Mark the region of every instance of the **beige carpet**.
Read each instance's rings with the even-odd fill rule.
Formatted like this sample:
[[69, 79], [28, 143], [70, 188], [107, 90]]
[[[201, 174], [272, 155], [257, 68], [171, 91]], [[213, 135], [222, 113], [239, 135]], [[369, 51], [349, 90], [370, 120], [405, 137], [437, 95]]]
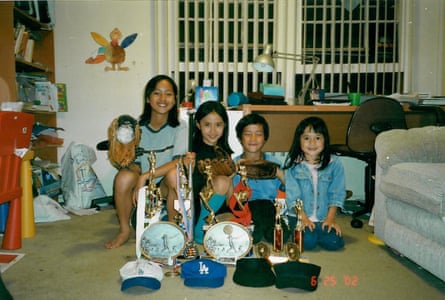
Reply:
[[22, 248], [16, 252], [27, 254], [3, 274], [3, 280], [15, 299], [167, 299], [171, 300], [214, 299], [230, 299], [234, 300], [257, 299], [290, 299], [302, 296], [307, 299], [445, 299], [445, 283], [409, 262], [395, 255], [385, 247], [374, 245], [367, 240], [373, 228], [366, 226], [361, 229], [354, 229], [349, 226], [350, 216], [340, 214], [338, 221], [342, 226], [346, 243], [345, 249], [339, 252], [315, 251], [303, 253], [309, 261], [322, 267], [318, 288], [314, 293], [300, 290], [279, 290], [274, 287], [260, 288], [241, 287], [233, 283], [232, 278], [234, 268], [230, 267], [223, 287], [216, 289], [196, 289], [185, 287], [179, 277], [171, 278], [165, 277], [160, 290], [152, 292], [139, 287], [123, 294], [120, 290], [119, 270], [127, 261], [135, 259], [135, 249], [134, 238], [120, 249], [106, 250], [103, 246], [104, 241], [113, 237], [117, 229], [117, 222], [113, 209], [104, 209], [98, 214], [90, 216], [72, 216], [72, 220], [36, 224], [36, 237], [24, 239]]

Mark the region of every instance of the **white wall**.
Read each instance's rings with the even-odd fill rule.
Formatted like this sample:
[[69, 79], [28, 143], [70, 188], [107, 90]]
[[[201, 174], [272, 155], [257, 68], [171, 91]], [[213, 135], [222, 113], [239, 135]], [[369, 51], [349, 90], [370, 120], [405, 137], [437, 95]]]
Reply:
[[[147, 81], [155, 74], [152, 67], [146, 63], [152, 55], [150, 48], [152, 38], [148, 35], [150, 12], [148, 1], [57, 1], [56, 8], [55, 46], [56, 52], [56, 81], [67, 83], [68, 113], [58, 113], [58, 125], [65, 129], [64, 135], [65, 141], [64, 146], [59, 151], [59, 161], [68, 146], [72, 141], [95, 148], [96, 143], [107, 138], [107, 129], [112, 120], [120, 114], [130, 114], [137, 118], [142, 111], [143, 97], [143, 90]], [[119, 28], [124, 36], [134, 33], [138, 34], [136, 41], [126, 49], [127, 58], [125, 65], [129, 67], [129, 71], [105, 72], [104, 68], [108, 63], [92, 65], [84, 62], [99, 46], [91, 37], [90, 32], [98, 32], [108, 39], [110, 33], [115, 27]], [[115, 171], [108, 162], [106, 152], [97, 152], [98, 160], [93, 166], [108, 195], [112, 190], [112, 181]]]
[[[72, 1], [64, 0], [56, 2], [55, 48], [56, 56], [56, 82], [67, 83], [68, 113], [58, 113], [58, 125], [64, 128], [65, 145], [59, 149], [59, 161], [70, 142], [82, 143], [94, 148], [97, 142], [106, 139], [107, 129], [112, 120], [120, 114], [130, 114], [137, 118], [142, 110], [143, 99], [142, 94], [146, 81], [156, 74], [152, 56], [157, 48], [150, 33], [153, 19], [152, 1], [129, 0], [125, 1]], [[415, 16], [415, 39], [417, 46], [414, 52], [413, 67], [416, 71], [413, 75], [413, 87], [418, 91], [437, 90], [443, 81], [440, 68], [445, 63], [436, 63], [439, 58], [443, 58], [443, 32], [441, 40], [437, 38], [443, 27], [444, 3], [440, 0], [421, 0], [423, 11], [419, 11]], [[93, 31], [99, 33], [108, 38], [108, 33], [117, 26], [125, 36], [134, 33], [139, 33], [136, 41], [126, 49], [127, 55], [126, 65], [131, 69], [126, 72], [105, 72], [104, 67], [108, 64], [90, 65], [84, 63], [91, 53], [99, 47], [89, 34]], [[108, 162], [105, 152], [97, 152], [98, 160], [93, 166], [107, 193], [112, 194], [112, 181], [115, 171]], [[345, 160], [348, 186], [359, 194], [362, 190], [362, 179], [354, 180], [362, 177], [362, 163]], [[232, 138], [232, 144], [236, 147], [236, 140]]]
[[445, 36], [444, 32], [445, 24], [445, 1], [441, 0], [414, 0], [413, 17], [412, 27], [413, 33], [413, 51], [412, 64], [413, 78], [412, 87], [407, 87], [411, 92], [428, 93], [432, 95], [443, 95], [445, 92], [445, 72], [444, 68], [445, 60]]

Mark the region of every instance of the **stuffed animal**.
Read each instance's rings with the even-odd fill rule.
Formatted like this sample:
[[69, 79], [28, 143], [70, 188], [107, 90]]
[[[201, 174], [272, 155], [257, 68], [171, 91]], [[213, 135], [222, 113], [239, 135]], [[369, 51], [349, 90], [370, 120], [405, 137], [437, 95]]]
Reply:
[[119, 169], [128, 167], [136, 158], [136, 150], [140, 142], [141, 134], [139, 125], [135, 119], [128, 115], [122, 115], [113, 120], [108, 129], [108, 140], [109, 144], [108, 155], [109, 159], [113, 166]]

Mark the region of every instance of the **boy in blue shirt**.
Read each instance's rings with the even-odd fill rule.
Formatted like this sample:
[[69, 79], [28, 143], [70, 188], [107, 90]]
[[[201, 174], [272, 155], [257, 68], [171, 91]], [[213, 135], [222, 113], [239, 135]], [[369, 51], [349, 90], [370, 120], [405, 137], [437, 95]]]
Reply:
[[[279, 189], [283, 187], [283, 171], [278, 167], [282, 164], [277, 158], [262, 152], [262, 150], [269, 137], [269, 127], [267, 121], [261, 116], [257, 114], [249, 114], [240, 119], [236, 126], [237, 137], [243, 148], [243, 153], [233, 159], [237, 163], [243, 162], [247, 163], [260, 164], [266, 161], [275, 163], [277, 164], [276, 177], [272, 178], [249, 178], [249, 173], [247, 176], [247, 184], [251, 190], [251, 195], [248, 204], [252, 214], [252, 220], [254, 225], [253, 240], [254, 245], [262, 240], [272, 243], [276, 212], [274, 204]], [[286, 240], [289, 233], [288, 226], [284, 221], [281, 224], [284, 230], [284, 240]], [[234, 187], [240, 182], [241, 176], [237, 174], [233, 179]]]

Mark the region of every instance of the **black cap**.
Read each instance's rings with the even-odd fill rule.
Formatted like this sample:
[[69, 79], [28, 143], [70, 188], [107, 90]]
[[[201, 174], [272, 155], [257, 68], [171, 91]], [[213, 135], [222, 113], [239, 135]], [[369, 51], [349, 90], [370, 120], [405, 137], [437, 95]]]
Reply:
[[271, 286], [275, 284], [275, 276], [267, 259], [263, 258], [243, 258], [238, 260], [236, 264], [236, 269], [233, 276], [233, 280], [236, 284], [249, 287], [262, 287]]
[[292, 261], [288, 262], [274, 265], [274, 269], [276, 277], [276, 287], [280, 289], [285, 288], [300, 288], [305, 290], [312, 291], [316, 290], [318, 286], [318, 278], [322, 267], [313, 264], [307, 263], [302, 263], [298, 261]]
[[127, 125], [127, 126], [130, 125], [134, 128], [136, 126], [137, 122], [132, 116], [128, 115], [120, 115], [118, 118], [118, 126]]

